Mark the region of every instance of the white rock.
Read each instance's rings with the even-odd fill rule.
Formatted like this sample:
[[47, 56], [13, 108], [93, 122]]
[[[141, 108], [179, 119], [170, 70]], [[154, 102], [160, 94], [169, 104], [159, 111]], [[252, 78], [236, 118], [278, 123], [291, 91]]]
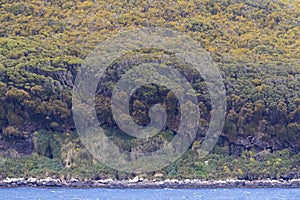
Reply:
[[127, 182], [131, 183], [135, 183], [139, 182], [139, 177], [137, 176], [133, 179], [131, 179]]
[[6, 180], [2, 180], [6, 183], [12, 183], [12, 179], [8, 178], [4, 179]]
[[54, 180], [50, 177], [46, 177], [48, 178], [44, 179], [45, 182], [50, 182]]
[[156, 177], [162, 177], [165, 176], [161, 173], [157, 173], [153, 176]]
[[166, 182], [162, 181], [161, 181], [157, 184], [162, 185]]
[[109, 183], [110, 182], [106, 179], [102, 180], [99, 180], [100, 183], [105, 184]]
[[78, 179], [74, 178], [72, 178], [71, 177], [70, 182], [78, 182]]
[[111, 179], [106, 179], [109, 183], [113, 182], [113, 179], [109, 178]]
[[32, 177], [28, 178], [27, 182], [32, 183], [36, 183], [37, 181], [37, 179]]
[[184, 182], [186, 183], [190, 183], [192, 181], [189, 179], [185, 179]]
[[143, 182], [144, 180], [144, 178], [142, 176], [140, 179], [139, 177], [139, 182]]

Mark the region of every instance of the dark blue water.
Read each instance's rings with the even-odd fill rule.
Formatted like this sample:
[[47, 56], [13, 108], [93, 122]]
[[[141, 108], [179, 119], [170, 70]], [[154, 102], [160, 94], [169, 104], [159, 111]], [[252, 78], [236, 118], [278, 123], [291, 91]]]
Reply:
[[180, 199], [209, 199], [226, 200], [230, 199], [241, 200], [252, 200], [256, 199], [263, 200], [300, 200], [300, 189], [250, 189], [44, 189], [22, 188], [15, 188], [13, 189], [0, 189], [0, 199], [23, 200], [23, 199], [30, 200], [46, 199], [49, 200], [67, 199], [76, 200], [92, 200], [103, 199], [108, 200], [112, 199], [121, 200], [157, 200]]

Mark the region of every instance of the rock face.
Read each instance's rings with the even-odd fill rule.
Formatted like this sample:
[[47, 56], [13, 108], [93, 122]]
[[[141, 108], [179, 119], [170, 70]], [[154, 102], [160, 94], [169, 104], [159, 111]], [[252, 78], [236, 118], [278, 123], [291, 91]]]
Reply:
[[171, 179], [167, 179], [163, 181], [149, 180], [136, 177], [130, 180], [114, 180], [110, 179], [98, 180], [93, 180], [83, 181], [76, 179], [66, 180], [58, 179], [54, 179], [49, 177], [45, 179], [27, 178], [7, 178], [0, 181], [0, 187], [4, 188], [17, 187], [41, 187], [45, 188], [54, 187], [82, 188], [300, 188], [300, 179], [284, 180], [283, 179], [277, 180], [259, 180], [255, 181], [241, 180], [230, 180], [208, 181], [204, 181], [197, 179], [187, 179], [183, 180]]
[[8, 139], [6, 139], [0, 138], [0, 156], [2, 157], [4, 156], [14, 158], [26, 155], [29, 155], [33, 153], [34, 149], [34, 144], [31, 135], [26, 135], [26, 137], [22, 138], [16, 138], [12, 141]]

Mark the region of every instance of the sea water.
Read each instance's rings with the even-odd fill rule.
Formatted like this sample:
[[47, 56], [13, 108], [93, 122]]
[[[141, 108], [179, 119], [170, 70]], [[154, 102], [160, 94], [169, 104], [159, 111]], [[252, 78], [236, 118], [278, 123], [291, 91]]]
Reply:
[[300, 200], [300, 188], [289, 189], [275, 188], [248, 189], [244, 188], [239, 188], [225, 189], [221, 188], [217, 189], [99, 189], [86, 189], [54, 188], [50, 189], [34, 188], [2, 188], [0, 191], [0, 199], [3, 200], [7, 199], [14, 200], [44, 200], [42, 199], [51, 200], [66, 199], [75, 200], [109, 200], [113, 199], [120, 200], [149, 200], [188, 199], [196, 200], [197, 199], [207, 199], [226, 200], [230, 199], [243, 200], [256, 200], [254, 199], [263, 200]]

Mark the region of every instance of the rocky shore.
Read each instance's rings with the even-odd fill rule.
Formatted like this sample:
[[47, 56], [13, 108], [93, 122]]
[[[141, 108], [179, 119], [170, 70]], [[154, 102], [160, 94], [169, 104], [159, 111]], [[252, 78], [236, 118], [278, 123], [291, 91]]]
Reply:
[[179, 180], [175, 179], [155, 180], [149, 180], [137, 177], [133, 179], [127, 180], [114, 180], [110, 179], [82, 181], [78, 179], [63, 180], [59, 179], [48, 178], [44, 179], [28, 178], [7, 178], [0, 181], [0, 188], [25, 187], [38, 187], [47, 188], [51, 187], [78, 188], [300, 188], [300, 179], [284, 180], [256, 180], [252, 181], [244, 180], [232, 180], [206, 181], [195, 179], [191, 179]]

